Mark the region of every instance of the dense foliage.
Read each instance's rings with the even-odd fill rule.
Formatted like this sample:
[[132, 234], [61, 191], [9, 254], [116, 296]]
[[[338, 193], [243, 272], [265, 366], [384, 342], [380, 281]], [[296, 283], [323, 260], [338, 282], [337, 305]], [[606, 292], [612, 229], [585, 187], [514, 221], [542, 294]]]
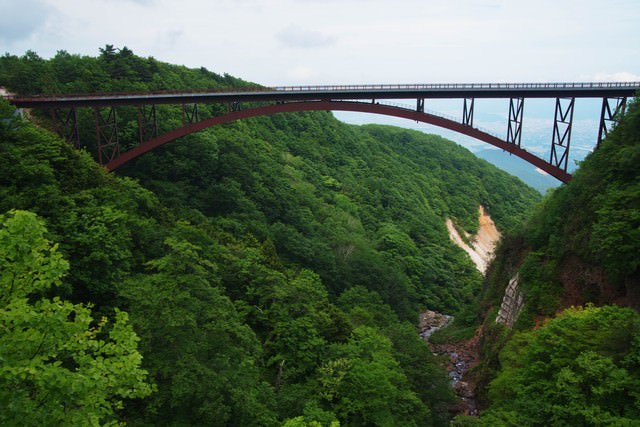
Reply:
[[146, 381], [147, 372], [140, 368], [142, 357], [136, 348], [137, 337], [128, 323], [127, 314], [116, 310], [114, 324], [109, 324], [106, 317], [94, 323], [89, 307], [64, 301], [57, 297], [50, 299], [42, 296], [50, 288], [59, 284], [69, 265], [57, 251], [57, 247], [44, 238], [45, 228], [33, 213], [12, 210], [7, 216], [0, 215], [0, 359], [0, 424], [8, 425], [117, 425], [115, 411], [121, 408], [123, 399], [148, 396], [152, 390]]
[[[488, 391], [485, 402], [490, 408], [481, 421], [482, 425], [551, 425], [556, 426], [637, 425], [640, 418], [640, 385], [637, 374], [639, 331], [637, 311], [607, 305], [616, 304], [640, 309], [640, 172], [636, 163], [640, 157], [640, 110], [636, 100], [627, 106], [627, 111], [599, 149], [586, 158], [570, 183], [549, 194], [522, 228], [504, 239], [489, 275], [489, 285], [484, 296], [487, 318], [484, 329], [483, 364], [479, 370], [480, 388]], [[495, 323], [496, 307], [500, 304], [506, 284], [517, 270], [520, 278], [520, 289], [527, 303], [517, 323], [515, 336]], [[546, 318], [553, 318], [562, 308], [567, 310], [537, 330], [526, 332]], [[566, 308], [573, 305], [589, 305], [584, 309]]]
[[489, 426], [494, 427], [541, 426], [637, 426], [640, 416], [640, 315], [634, 310], [612, 306], [598, 307], [569, 308], [539, 329], [515, 333], [500, 354], [502, 369], [490, 385], [489, 390], [491, 405], [482, 415], [480, 419], [456, 419], [456, 426]]
[[[89, 141], [86, 151], [76, 151], [49, 132], [19, 119], [5, 102], [0, 104], [0, 212], [18, 209], [33, 211], [46, 222], [49, 239], [59, 243], [59, 251], [71, 264], [63, 284], [50, 293], [78, 303], [93, 303], [95, 314], [111, 316], [115, 307], [126, 311], [140, 340], [138, 348], [157, 392], [142, 400], [126, 401], [121, 418], [131, 425], [332, 425], [446, 425], [452, 394], [446, 376], [412, 325], [421, 306], [453, 312], [475, 298], [482, 280], [462, 251], [450, 242], [443, 220], [452, 216], [460, 227], [472, 232], [477, 224], [477, 205], [484, 204], [504, 230], [515, 226], [538, 197], [536, 192], [449, 142], [433, 136], [381, 126], [352, 127], [336, 121], [329, 113], [303, 113], [257, 118], [209, 129], [149, 153], [115, 174], [106, 174], [90, 157], [95, 148]], [[130, 50], [107, 45], [96, 59], [60, 52], [48, 61], [33, 54], [0, 57], [0, 85], [18, 93], [47, 93], [247, 86], [245, 82], [202, 69], [192, 70], [134, 56]], [[119, 109], [120, 138], [125, 146], [137, 140], [136, 110]], [[180, 125], [182, 109], [170, 106], [159, 108], [163, 131]], [[81, 140], [94, 141], [95, 130], [90, 120], [80, 127]], [[202, 117], [221, 113], [225, 106], [201, 106]], [[33, 110], [30, 117], [47, 127], [48, 116]], [[92, 117], [92, 111], [80, 111], [80, 117]]]
[[504, 368], [490, 386], [490, 396], [493, 406], [487, 417], [510, 420], [515, 419], [517, 425], [545, 426], [552, 425], [627, 425], [640, 419], [640, 317], [636, 311], [610, 306], [599, 308], [569, 309], [538, 330], [516, 334], [501, 355]]
[[[562, 305], [593, 303], [601, 305], [615, 303], [640, 308], [640, 192], [640, 169], [636, 166], [640, 155], [640, 110], [635, 100], [627, 107], [627, 112], [599, 148], [585, 159], [569, 184], [554, 191], [543, 200], [524, 227], [503, 242], [504, 251], [494, 274], [503, 275], [502, 280], [514, 272], [514, 266], [522, 266], [523, 287], [528, 295], [530, 303], [523, 323], [530, 324], [536, 315], [549, 315]], [[517, 260], [525, 256], [524, 262]]]

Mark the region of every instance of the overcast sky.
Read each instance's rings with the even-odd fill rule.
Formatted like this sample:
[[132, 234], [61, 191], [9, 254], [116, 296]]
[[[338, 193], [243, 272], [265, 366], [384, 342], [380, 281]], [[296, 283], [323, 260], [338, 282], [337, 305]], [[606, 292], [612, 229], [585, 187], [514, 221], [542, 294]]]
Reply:
[[610, 80], [640, 80], [640, 0], [258, 0], [0, 0], [0, 51], [21, 55], [29, 48], [44, 57], [50, 57], [58, 50], [95, 56], [104, 45], [127, 46], [139, 55], [191, 67], [203, 66], [218, 73], [226, 73], [266, 85], [377, 83], [597, 81]]

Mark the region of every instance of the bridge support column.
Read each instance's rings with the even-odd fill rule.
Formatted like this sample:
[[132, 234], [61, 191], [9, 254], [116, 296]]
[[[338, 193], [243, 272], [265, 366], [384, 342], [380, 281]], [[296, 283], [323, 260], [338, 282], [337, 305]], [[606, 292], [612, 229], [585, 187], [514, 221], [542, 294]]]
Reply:
[[118, 157], [120, 151], [118, 131], [116, 107], [109, 107], [106, 119], [103, 114], [103, 113], [99, 107], [95, 108], [96, 132], [97, 142], [98, 160], [100, 164], [104, 165]]
[[183, 104], [182, 107], [183, 125], [194, 123], [198, 122], [200, 119], [199, 115], [198, 104], [194, 103], [191, 107], [186, 104]]
[[462, 124], [473, 128], [474, 103], [474, 98], [464, 98]]
[[80, 145], [78, 127], [78, 123], [77, 108], [72, 108], [66, 113], [61, 109], [52, 109], [52, 116], [53, 126], [56, 132], [68, 143], [74, 146], [74, 148], [79, 149]]
[[145, 105], [138, 107], [138, 122], [140, 141], [141, 145], [144, 142], [154, 138], [158, 136], [157, 117], [155, 104], [152, 104], [147, 112], [147, 106]]
[[420, 113], [424, 113], [425, 98], [418, 98], [417, 101], [416, 111]]
[[524, 102], [524, 98], [510, 98], [508, 125], [506, 143], [514, 144], [520, 147], [521, 143], [523, 114]]
[[571, 133], [575, 98], [564, 99], [556, 98], [556, 102], [554, 124], [551, 150], [550, 163], [566, 172], [569, 154]]
[[[603, 97], [603, 102], [598, 135], [597, 146], [599, 146], [618, 121], [620, 116], [624, 114], [626, 103], [626, 97]], [[613, 109], [612, 106], [612, 101], [613, 103]]]

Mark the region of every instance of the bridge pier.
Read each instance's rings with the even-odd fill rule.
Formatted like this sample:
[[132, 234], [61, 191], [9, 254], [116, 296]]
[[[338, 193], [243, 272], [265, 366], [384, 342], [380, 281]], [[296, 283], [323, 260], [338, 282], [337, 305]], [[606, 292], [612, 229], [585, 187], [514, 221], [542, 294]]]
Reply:
[[524, 101], [524, 97], [511, 97], [509, 105], [509, 113], [507, 134], [506, 143], [515, 144], [520, 148], [521, 144]]
[[[556, 98], [556, 102], [550, 161], [551, 164], [565, 171], [567, 170], [568, 159], [569, 155], [571, 133], [572, 127], [575, 98]], [[564, 103], [563, 107], [563, 101], [568, 101]]]
[[[627, 97], [604, 97], [603, 102], [600, 121], [597, 144], [598, 147], [604, 138], [605, 139], [608, 133], [618, 121], [620, 116], [624, 114]], [[612, 102], [614, 102], [612, 109]]]
[[108, 107], [108, 113], [106, 119], [104, 116], [99, 106], [94, 109], [96, 129], [96, 134], [98, 158], [98, 161], [102, 166], [110, 162], [119, 156], [120, 152], [120, 146], [118, 134], [118, 127], [116, 106]]
[[463, 113], [462, 120], [462, 124], [471, 127], [473, 127], [474, 104], [474, 98], [468, 98], [464, 97]]
[[55, 108], [51, 110], [53, 127], [56, 133], [57, 133], [68, 143], [78, 149], [80, 148], [80, 144], [78, 128], [78, 117], [76, 108], [70, 108], [66, 114], [62, 108]]
[[184, 125], [191, 123], [197, 123], [200, 119], [199, 115], [198, 104], [194, 103], [191, 108], [186, 104], [182, 104], [182, 108], [183, 124]]
[[138, 107], [138, 123], [139, 131], [140, 143], [143, 143], [158, 136], [157, 116], [156, 111], [156, 105], [152, 104], [149, 110], [147, 111], [147, 105], [142, 105]]

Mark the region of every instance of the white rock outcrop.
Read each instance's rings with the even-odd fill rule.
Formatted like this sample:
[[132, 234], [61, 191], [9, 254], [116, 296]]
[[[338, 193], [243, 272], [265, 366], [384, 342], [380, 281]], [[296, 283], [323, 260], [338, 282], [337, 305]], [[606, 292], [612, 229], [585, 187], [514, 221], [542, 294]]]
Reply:
[[512, 328], [519, 315], [524, 305], [524, 297], [518, 288], [519, 278], [517, 273], [510, 281], [506, 289], [500, 309], [496, 318], [496, 323], [500, 323], [503, 324], [509, 328]]

